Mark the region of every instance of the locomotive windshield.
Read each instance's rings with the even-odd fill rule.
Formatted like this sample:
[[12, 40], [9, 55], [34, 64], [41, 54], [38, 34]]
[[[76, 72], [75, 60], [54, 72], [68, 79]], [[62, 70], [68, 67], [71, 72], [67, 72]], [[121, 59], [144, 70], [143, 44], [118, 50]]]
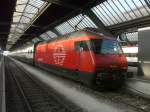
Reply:
[[118, 42], [114, 40], [102, 39], [93, 39], [95, 40], [91, 40], [92, 44], [92, 50], [97, 54], [121, 54], [122, 52], [121, 46], [120, 46]]

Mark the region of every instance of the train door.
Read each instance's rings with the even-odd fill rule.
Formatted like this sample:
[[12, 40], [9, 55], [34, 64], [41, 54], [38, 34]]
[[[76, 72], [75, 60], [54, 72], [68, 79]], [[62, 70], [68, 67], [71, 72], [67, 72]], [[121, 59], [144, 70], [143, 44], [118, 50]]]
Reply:
[[86, 41], [80, 41], [75, 43], [76, 55], [76, 63], [75, 61], [76, 65], [76, 71], [82, 71], [82, 69], [84, 65], [86, 58], [85, 60], [86, 56], [86, 53], [85, 53], [87, 50], [88, 49]]
[[76, 42], [75, 45], [75, 50], [76, 54], [75, 59], [75, 68], [76, 72], [80, 71], [80, 66], [81, 60], [80, 59], [81, 55], [80, 57], [81, 53], [81, 49], [82, 51], [81, 46], [81, 42]]

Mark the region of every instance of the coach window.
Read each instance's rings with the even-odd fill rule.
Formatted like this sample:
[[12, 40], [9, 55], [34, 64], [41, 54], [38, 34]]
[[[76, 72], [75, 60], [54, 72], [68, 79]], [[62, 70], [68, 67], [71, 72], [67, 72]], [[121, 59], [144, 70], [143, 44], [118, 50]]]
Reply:
[[88, 51], [88, 49], [87, 42], [85, 41], [79, 41], [81, 42], [76, 42], [75, 45], [75, 50], [78, 51], [82, 52], [83, 51]]

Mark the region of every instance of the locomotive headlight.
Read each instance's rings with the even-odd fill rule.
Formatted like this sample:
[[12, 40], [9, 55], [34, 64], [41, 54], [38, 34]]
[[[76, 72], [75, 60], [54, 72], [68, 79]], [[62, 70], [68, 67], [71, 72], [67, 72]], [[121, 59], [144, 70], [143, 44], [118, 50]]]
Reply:
[[127, 70], [129, 68], [125, 66], [124, 66], [120, 68], [124, 69], [122, 70]]

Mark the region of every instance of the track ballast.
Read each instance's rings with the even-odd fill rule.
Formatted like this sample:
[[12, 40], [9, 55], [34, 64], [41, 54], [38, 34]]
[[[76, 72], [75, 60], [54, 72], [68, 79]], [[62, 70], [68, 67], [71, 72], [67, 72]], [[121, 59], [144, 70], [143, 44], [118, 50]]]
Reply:
[[6, 106], [7, 112], [80, 112], [84, 111], [82, 109], [67, 101], [66, 99], [62, 100], [63, 99], [61, 95], [60, 98], [53, 90], [50, 92], [48, 92], [44, 89], [35, 81], [25, 72], [19, 67], [14, 63], [10, 62], [8, 59], [4, 61], [7, 61], [5, 68], [6, 74]]

